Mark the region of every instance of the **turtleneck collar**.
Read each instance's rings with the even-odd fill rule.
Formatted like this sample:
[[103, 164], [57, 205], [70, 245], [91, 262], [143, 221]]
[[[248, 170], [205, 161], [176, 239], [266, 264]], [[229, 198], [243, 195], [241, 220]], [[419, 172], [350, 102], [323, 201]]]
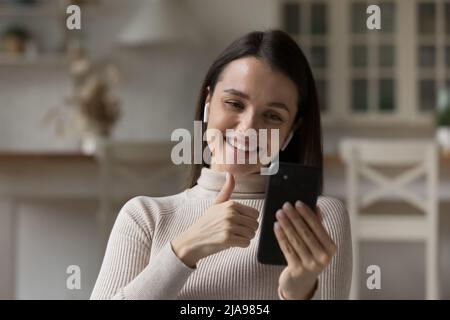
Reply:
[[[264, 198], [267, 179], [267, 175], [256, 174], [240, 175], [235, 176], [235, 187], [231, 198]], [[205, 195], [209, 194], [216, 195], [222, 188], [226, 179], [226, 173], [224, 172], [213, 171], [212, 169], [206, 167], [202, 167], [201, 174], [197, 181], [197, 185], [190, 190], [198, 195], [201, 194]]]

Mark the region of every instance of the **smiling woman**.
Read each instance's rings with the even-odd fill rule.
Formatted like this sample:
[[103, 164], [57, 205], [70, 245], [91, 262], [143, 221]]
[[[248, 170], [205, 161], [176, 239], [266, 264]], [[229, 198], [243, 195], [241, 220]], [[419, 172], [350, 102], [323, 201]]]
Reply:
[[[301, 163], [322, 167], [323, 163], [320, 111], [314, 79], [309, 65], [302, 51], [292, 38], [284, 32], [277, 30], [269, 32], [253, 32], [237, 40], [225, 49], [214, 62], [207, 73], [201, 88], [196, 111], [196, 121], [204, 118], [205, 105], [209, 106], [209, 114], [215, 116], [208, 122], [207, 129], [216, 128], [225, 133], [225, 129], [233, 129], [240, 133], [250, 128], [279, 129], [280, 146], [288, 142], [288, 147], [279, 154], [281, 161]], [[218, 171], [229, 171], [233, 173], [256, 172], [261, 164], [252, 167], [246, 166], [218, 166]], [[192, 166], [190, 186], [194, 186], [205, 163]], [[222, 159], [226, 156], [219, 150], [217, 155], [212, 151], [214, 157]], [[203, 148], [212, 147], [205, 142]], [[270, 151], [270, 138], [267, 142]]]
[[[341, 201], [320, 195], [316, 208], [309, 208], [298, 201], [294, 204], [286, 203], [277, 212], [277, 227], [273, 230], [289, 265], [277, 266], [262, 264], [257, 261], [257, 247], [260, 235], [260, 223], [267, 181], [266, 176], [259, 174], [263, 163], [241, 163], [222, 161], [234, 156], [239, 149], [246, 154], [254, 151], [249, 143], [248, 131], [278, 130], [279, 147], [273, 149], [269, 135], [265, 147], [282, 161], [316, 166], [322, 173], [322, 148], [319, 106], [312, 72], [300, 48], [285, 32], [275, 31], [249, 33], [233, 42], [212, 64], [201, 87], [195, 120], [203, 122], [203, 129], [221, 133], [219, 139], [206, 139], [202, 147], [211, 151], [211, 164], [204, 162], [194, 164], [189, 188], [178, 194], [161, 198], [141, 196], [131, 199], [121, 209], [111, 234], [102, 267], [91, 298], [98, 299], [347, 299], [349, 293], [352, 267], [351, 240], [348, 215]], [[233, 134], [231, 140], [225, 133], [231, 130]]]
[[[286, 140], [290, 130], [294, 130], [294, 121], [299, 121], [296, 117], [298, 106], [298, 95], [295, 84], [283, 73], [273, 68], [264, 61], [252, 56], [245, 56], [229, 63], [222, 72], [221, 76], [214, 89], [207, 88], [208, 92], [205, 102], [209, 105], [208, 130], [212, 128], [219, 132], [225, 133], [226, 130], [234, 130], [233, 139], [226, 139], [225, 148], [217, 145], [218, 139], [211, 139], [215, 142], [207, 141], [212, 153], [212, 167], [217, 171], [227, 171], [234, 174], [256, 172], [260, 171], [261, 163], [252, 164], [248, 163], [242, 164], [235, 161], [231, 163], [226, 159], [234, 159], [239, 146], [249, 146], [248, 131], [253, 130], [277, 130], [278, 134], [282, 141]], [[271, 154], [279, 150], [272, 150], [272, 135], [268, 135], [265, 148]], [[280, 145], [278, 140], [276, 146]]]

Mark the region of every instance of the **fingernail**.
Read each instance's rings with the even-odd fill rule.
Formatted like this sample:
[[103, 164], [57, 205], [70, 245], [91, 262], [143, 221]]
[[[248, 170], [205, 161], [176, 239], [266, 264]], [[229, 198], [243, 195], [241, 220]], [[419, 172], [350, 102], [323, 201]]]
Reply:
[[295, 204], [296, 206], [301, 207], [303, 206], [303, 203], [299, 200], [297, 200]]
[[279, 228], [279, 224], [280, 223], [276, 222], [274, 224], [274, 229], [278, 229]]
[[276, 213], [276, 217], [279, 218], [283, 218], [284, 216], [284, 212], [282, 210], [278, 210]]
[[292, 207], [292, 206], [289, 202], [285, 202], [283, 205], [284, 208], [287, 209], [291, 209]]

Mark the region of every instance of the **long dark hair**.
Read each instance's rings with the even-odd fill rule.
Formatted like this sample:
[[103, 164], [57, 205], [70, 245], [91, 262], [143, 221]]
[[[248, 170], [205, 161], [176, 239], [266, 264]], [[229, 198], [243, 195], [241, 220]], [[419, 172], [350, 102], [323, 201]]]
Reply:
[[[195, 116], [195, 120], [201, 121], [203, 117], [204, 107], [209, 88], [212, 96], [219, 77], [226, 66], [231, 62], [240, 58], [252, 56], [263, 60], [273, 67], [287, 75], [297, 86], [299, 98], [298, 109], [294, 122], [294, 126], [301, 124], [295, 131], [292, 139], [284, 151], [280, 151], [279, 156], [280, 161], [309, 165], [319, 167], [323, 171], [323, 162], [322, 139], [320, 115], [320, 110], [314, 78], [307, 59], [298, 45], [286, 32], [279, 30], [270, 30], [263, 32], [255, 31], [247, 34], [231, 43], [218, 57], [213, 63], [207, 72], [200, 90]], [[206, 165], [203, 159], [201, 164], [191, 164], [191, 171], [189, 181], [189, 187], [195, 186], [202, 167]], [[207, 145], [205, 140], [202, 144], [202, 151]], [[321, 181], [321, 191], [323, 183]]]

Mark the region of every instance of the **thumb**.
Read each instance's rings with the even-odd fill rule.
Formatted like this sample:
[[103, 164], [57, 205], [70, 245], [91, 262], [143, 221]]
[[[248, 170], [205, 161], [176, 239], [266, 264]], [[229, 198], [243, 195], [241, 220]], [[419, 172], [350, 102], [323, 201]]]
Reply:
[[227, 201], [230, 197], [233, 191], [235, 186], [235, 182], [234, 177], [231, 173], [227, 172], [226, 175], [226, 180], [224, 185], [214, 201], [213, 205], [214, 204], [218, 204]]

